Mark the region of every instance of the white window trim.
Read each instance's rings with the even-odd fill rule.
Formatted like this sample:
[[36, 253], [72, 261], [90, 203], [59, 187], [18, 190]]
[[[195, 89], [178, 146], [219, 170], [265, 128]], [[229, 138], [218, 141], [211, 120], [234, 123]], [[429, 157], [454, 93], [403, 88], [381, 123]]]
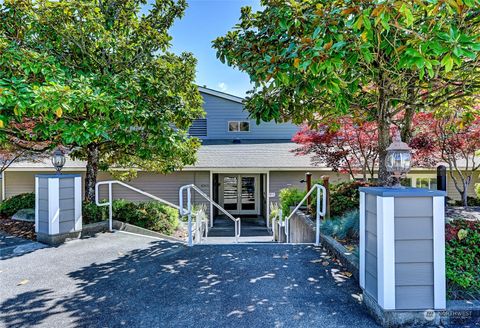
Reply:
[[[248, 133], [251, 131], [250, 128], [250, 121], [246, 120], [230, 120], [232, 121], [227, 121], [227, 132], [232, 133]], [[238, 130], [236, 131], [230, 131], [229, 126], [230, 128], [230, 123], [238, 123]], [[248, 123], [248, 131], [241, 131], [240, 128], [240, 124], [242, 123]]]
[[[406, 176], [411, 179], [411, 185], [412, 187], [416, 187], [417, 178], [418, 179], [427, 178], [431, 179], [432, 178], [437, 178], [437, 175], [435, 174], [414, 174], [410, 173]], [[430, 188], [430, 181], [428, 187]]]

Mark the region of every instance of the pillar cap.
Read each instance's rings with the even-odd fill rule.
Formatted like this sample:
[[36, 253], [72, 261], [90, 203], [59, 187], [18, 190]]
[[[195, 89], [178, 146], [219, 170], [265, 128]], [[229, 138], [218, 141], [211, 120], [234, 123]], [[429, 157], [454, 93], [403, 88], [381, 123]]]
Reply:
[[445, 196], [447, 195], [446, 191], [434, 190], [427, 189], [421, 188], [416, 188], [406, 187], [402, 188], [380, 187], [360, 187], [359, 190], [364, 193], [384, 197], [428, 197]]

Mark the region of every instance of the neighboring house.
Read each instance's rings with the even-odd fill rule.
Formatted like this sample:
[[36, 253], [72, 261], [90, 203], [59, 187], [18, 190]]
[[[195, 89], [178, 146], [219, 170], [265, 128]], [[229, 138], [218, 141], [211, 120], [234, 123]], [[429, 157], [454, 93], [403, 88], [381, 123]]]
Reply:
[[[205, 118], [196, 120], [190, 129], [191, 135], [199, 137], [204, 142], [197, 154], [198, 160], [194, 166], [187, 166], [183, 170], [166, 175], [140, 171], [135, 179], [129, 182], [129, 184], [171, 202], [178, 203], [178, 191], [181, 186], [187, 184], [195, 184], [227, 210], [237, 216], [259, 215], [266, 216], [269, 212], [269, 203], [277, 202], [280, 189], [291, 186], [305, 188], [301, 181], [307, 172], [311, 172], [314, 180], [328, 174], [332, 183], [348, 180], [348, 175], [333, 172], [330, 168], [323, 166], [313, 166], [308, 156], [297, 156], [290, 151], [297, 147], [290, 140], [299, 127], [289, 123], [279, 124], [272, 122], [256, 124], [254, 120], [248, 118], [248, 113], [244, 111], [241, 98], [209, 89], [200, 87], [200, 92], [204, 100]], [[42, 172], [53, 171], [50, 162], [32, 163], [21, 162], [13, 164], [4, 174], [2, 182], [2, 199], [21, 193], [34, 191], [34, 175]], [[436, 170], [414, 170], [409, 175], [413, 186], [436, 188]], [[144, 200], [144, 197], [122, 187], [115, 186], [113, 194], [117, 198]], [[85, 173], [85, 162], [68, 160], [62, 171], [72, 173]], [[459, 198], [452, 182], [448, 181], [448, 190], [451, 197]], [[98, 181], [110, 179], [109, 173], [101, 172]], [[194, 199], [198, 202], [203, 202], [197, 194]], [[106, 195], [103, 189], [101, 197]], [[472, 183], [472, 195], [473, 185], [478, 179]]]

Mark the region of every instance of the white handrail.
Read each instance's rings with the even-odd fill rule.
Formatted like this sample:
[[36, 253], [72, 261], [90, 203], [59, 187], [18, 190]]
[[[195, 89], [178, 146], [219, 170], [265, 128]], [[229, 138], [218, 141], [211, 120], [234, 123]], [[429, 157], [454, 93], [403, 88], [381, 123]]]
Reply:
[[[180, 210], [180, 215], [188, 215], [188, 230], [189, 234], [188, 241], [189, 246], [193, 246], [192, 225], [191, 214], [192, 216], [191, 189], [192, 189], [227, 216], [235, 222], [235, 239], [237, 243], [240, 236], [241, 230], [241, 222], [240, 218], [236, 218], [234, 217], [222, 207], [214, 201], [206, 194], [199, 188], [193, 184], [191, 184], [182, 186], [179, 190], [179, 204], [182, 204], [182, 207], [178, 210]], [[187, 211], [183, 207], [183, 196], [186, 189], [187, 193]]]
[[[285, 232], [287, 236], [287, 244], [289, 241], [289, 220], [297, 211], [314, 191], [317, 190], [316, 201], [316, 240], [315, 245], [319, 246], [320, 240], [320, 216], [324, 217], [326, 213], [326, 189], [323, 185], [315, 184], [307, 193], [302, 200], [295, 208], [285, 220]], [[321, 199], [320, 190], [322, 193], [322, 202]], [[322, 205], [320, 211], [320, 204]]]
[[[118, 184], [131, 190], [143, 195], [160, 202], [174, 208], [179, 210], [181, 213], [182, 209], [179, 206], [167, 201], [149, 193], [143, 191], [139, 189], [117, 180], [111, 180], [105, 181], [97, 182], [95, 186], [95, 201], [97, 206], [109, 206], [109, 230], [111, 231], [113, 230], [112, 223], [113, 210], [112, 209], [113, 202], [112, 195], [112, 184]], [[108, 185], [108, 202], [100, 203], [99, 200], [99, 185]]]

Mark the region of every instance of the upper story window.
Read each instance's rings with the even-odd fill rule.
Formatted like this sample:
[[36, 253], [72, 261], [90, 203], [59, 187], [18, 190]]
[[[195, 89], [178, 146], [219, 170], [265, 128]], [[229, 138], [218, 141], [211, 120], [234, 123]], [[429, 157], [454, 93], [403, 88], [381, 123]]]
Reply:
[[204, 119], [195, 119], [189, 129], [189, 133], [191, 136], [200, 137], [206, 137], [207, 135], [207, 119], [202, 118]]
[[249, 132], [250, 130], [250, 122], [248, 121], [229, 121], [228, 124], [228, 131], [231, 132]]

